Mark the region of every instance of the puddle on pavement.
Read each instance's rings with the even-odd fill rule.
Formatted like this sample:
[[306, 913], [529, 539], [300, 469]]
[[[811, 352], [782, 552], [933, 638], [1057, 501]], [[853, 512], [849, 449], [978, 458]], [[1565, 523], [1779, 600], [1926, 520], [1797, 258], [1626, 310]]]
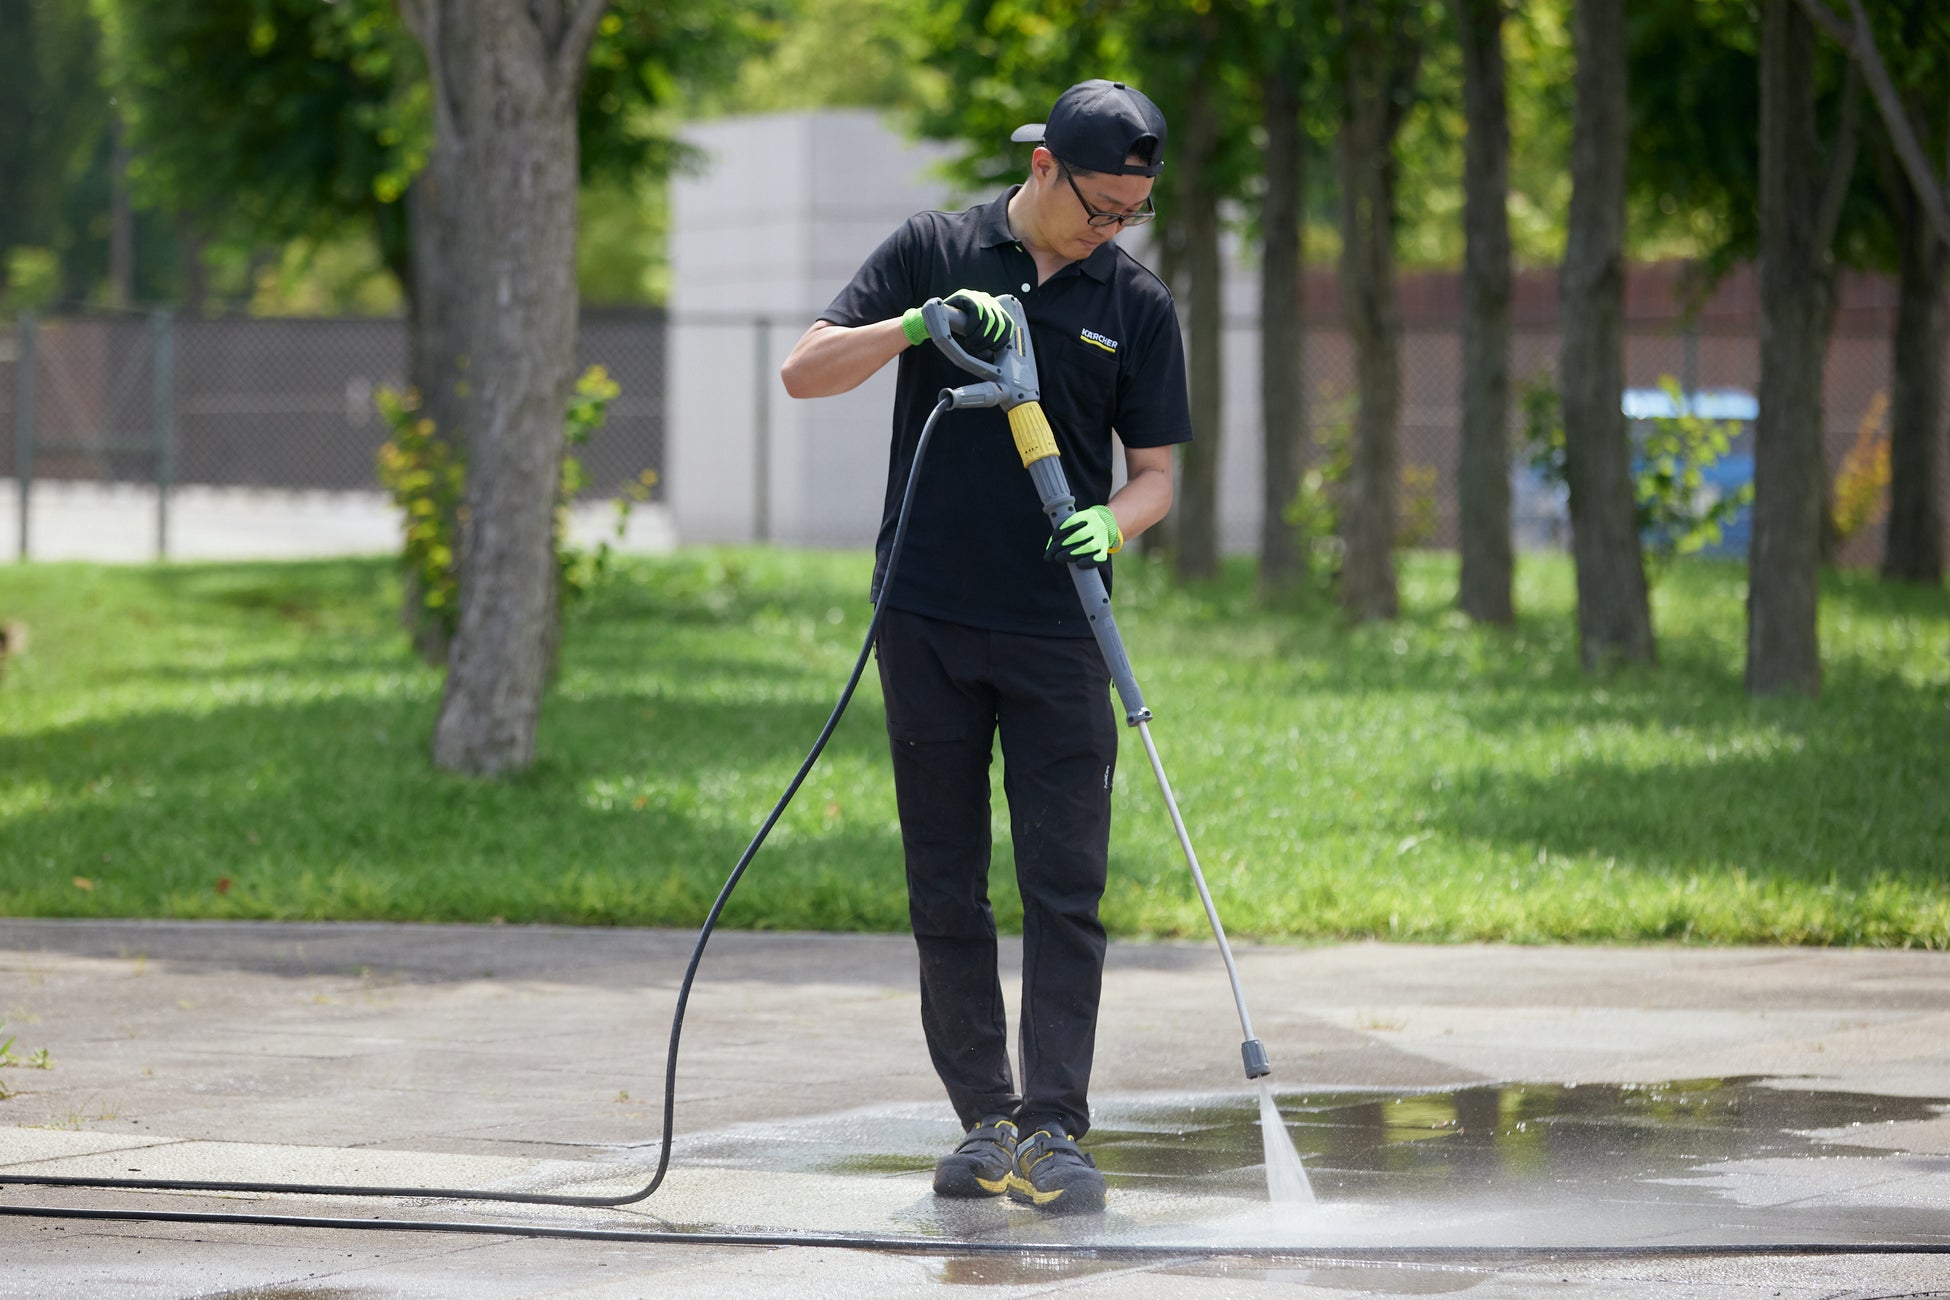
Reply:
[[[926, 1175], [957, 1133], [943, 1106], [891, 1106], [712, 1134], [687, 1143], [678, 1164], [864, 1179], [859, 1205], [881, 1207], [858, 1230], [944, 1238], [1268, 1246], [1513, 1247], [1950, 1242], [1950, 1126], [1900, 1128], [1950, 1115], [1950, 1101], [1813, 1090], [1786, 1081], [1747, 1077], [1641, 1085], [1494, 1084], [1433, 1091], [1297, 1090], [1277, 1094], [1279, 1107], [1318, 1199], [1318, 1206], [1268, 1205], [1256, 1093], [1195, 1096], [1121, 1095], [1102, 1099], [1087, 1145], [1111, 1182], [1111, 1209], [1104, 1216], [1054, 1220], [1003, 1202], [951, 1203], [931, 1196]], [[959, 1261], [939, 1280], [1028, 1282], [1086, 1275], [1111, 1265], [1056, 1255]], [[1446, 1291], [1456, 1275], [1401, 1276], [1387, 1290]], [[1929, 1150], [1906, 1148], [1915, 1133]]]
[[[1640, 1086], [1506, 1084], [1417, 1093], [1323, 1091], [1278, 1094], [1281, 1113], [1321, 1201], [1403, 1198], [1467, 1201], [1488, 1191], [1569, 1193], [1581, 1186], [1692, 1178], [1714, 1163], [1844, 1157], [1852, 1140], [1885, 1151], [1872, 1126], [1937, 1118], [1950, 1102], [1772, 1087], [1759, 1078], [1693, 1080]], [[1131, 1107], [1093, 1130], [1091, 1143], [1101, 1167], [1126, 1179], [1194, 1180], [1247, 1195], [1264, 1189], [1257, 1107], [1247, 1095], [1191, 1106]]]

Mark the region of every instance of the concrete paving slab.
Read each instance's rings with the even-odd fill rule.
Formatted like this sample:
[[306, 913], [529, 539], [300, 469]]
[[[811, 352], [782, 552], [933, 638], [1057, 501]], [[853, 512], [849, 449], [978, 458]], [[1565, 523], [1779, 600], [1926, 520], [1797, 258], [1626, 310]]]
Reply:
[[[712, 941], [684, 1032], [672, 1173], [653, 1198], [624, 1210], [603, 1210], [256, 1193], [223, 1195], [0, 1186], [0, 1204], [404, 1219], [483, 1218], [509, 1226], [508, 1237], [239, 1225], [0, 1218], [0, 1295], [918, 1295], [949, 1286], [995, 1295], [1282, 1295], [1861, 1296], [1950, 1285], [1941, 1254], [1610, 1258], [1549, 1252], [1576, 1245], [1733, 1247], [1817, 1241], [1928, 1252], [1949, 1248], [1950, 955], [1853, 951], [1242, 945], [1240, 972], [1274, 1063], [1282, 1112], [1321, 1199], [1305, 1213], [1270, 1210], [1223, 968], [1207, 944], [1112, 945], [1098, 1057], [1094, 1148], [1113, 1181], [1109, 1213], [1055, 1221], [1018, 1205], [940, 1202], [928, 1189], [930, 1161], [957, 1136], [920, 1042], [911, 941], [901, 936], [725, 934]], [[46, 1047], [54, 1068], [0, 1074], [0, 1172], [139, 1169], [333, 1183], [369, 1177], [584, 1193], [641, 1186], [656, 1163], [668, 1014], [693, 935], [535, 928], [0, 920], [0, 1013], [22, 1052]], [[531, 1227], [806, 1235], [801, 1246], [546, 1240], [513, 1235]], [[933, 1240], [940, 1251], [891, 1255], [810, 1245], [822, 1234]], [[1385, 1261], [1332, 1252], [1418, 1247], [1439, 1253]], [[1243, 1244], [1300, 1253], [1241, 1260], [1216, 1253]], [[1029, 1252], [995, 1257], [956, 1243], [1016, 1245]], [[1120, 1249], [1165, 1244], [1184, 1253], [1132, 1258]]]

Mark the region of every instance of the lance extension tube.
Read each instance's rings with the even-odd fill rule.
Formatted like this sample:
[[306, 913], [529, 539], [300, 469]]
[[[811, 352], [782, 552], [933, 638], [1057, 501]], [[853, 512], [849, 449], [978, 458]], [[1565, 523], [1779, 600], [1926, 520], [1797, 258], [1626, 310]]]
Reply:
[[[1018, 452], [1029, 473], [1053, 530], [1076, 509], [1051, 427], [1042, 408], [1035, 359], [1024, 308], [1012, 294], [995, 299], [1013, 320], [1009, 338], [992, 361], [971, 354], [960, 340], [969, 325], [965, 314], [936, 298], [923, 305], [922, 315], [932, 341], [955, 364], [981, 381], [942, 392], [953, 409], [1000, 406], [1005, 413]], [[1234, 957], [1148, 725], [1153, 715], [1144, 702], [1114, 618], [1106, 586], [1096, 567], [1072, 562], [1067, 567], [1126, 714], [1127, 724], [1138, 730], [1226, 968], [1244, 1039], [1241, 1049], [1246, 1077], [1250, 1080], [1269, 1075], [1272, 1069], [1263, 1043], [1254, 1035]]]

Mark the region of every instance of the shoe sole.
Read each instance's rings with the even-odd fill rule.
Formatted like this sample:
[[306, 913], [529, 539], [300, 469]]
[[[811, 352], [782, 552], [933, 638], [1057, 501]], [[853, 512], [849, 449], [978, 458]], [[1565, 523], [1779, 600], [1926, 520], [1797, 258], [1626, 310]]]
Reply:
[[975, 1199], [1000, 1196], [1007, 1190], [1008, 1176], [995, 1180], [984, 1179], [978, 1176], [972, 1176], [966, 1180], [952, 1179], [945, 1182], [938, 1174], [932, 1190], [938, 1195], [956, 1198]]
[[1007, 1185], [1007, 1194], [1012, 1201], [1027, 1204], [1050, 1213], [1089, 1213], [1102, 1212], [1105, 1207], [1105, 1188], [1100, 1184], [1095, 1185], [1085, 1184], [1040, 1191], [1026, 1180], [1012, 1173], [1004, 1180]]

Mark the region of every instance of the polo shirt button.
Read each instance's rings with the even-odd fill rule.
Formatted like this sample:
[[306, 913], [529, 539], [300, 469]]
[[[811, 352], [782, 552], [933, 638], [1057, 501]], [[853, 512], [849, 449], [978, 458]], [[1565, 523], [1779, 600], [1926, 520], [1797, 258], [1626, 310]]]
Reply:
[[1021, 291], [1025, 293], [1032, 291], [1032, 286], [1026, 282], [1021, 285]]

